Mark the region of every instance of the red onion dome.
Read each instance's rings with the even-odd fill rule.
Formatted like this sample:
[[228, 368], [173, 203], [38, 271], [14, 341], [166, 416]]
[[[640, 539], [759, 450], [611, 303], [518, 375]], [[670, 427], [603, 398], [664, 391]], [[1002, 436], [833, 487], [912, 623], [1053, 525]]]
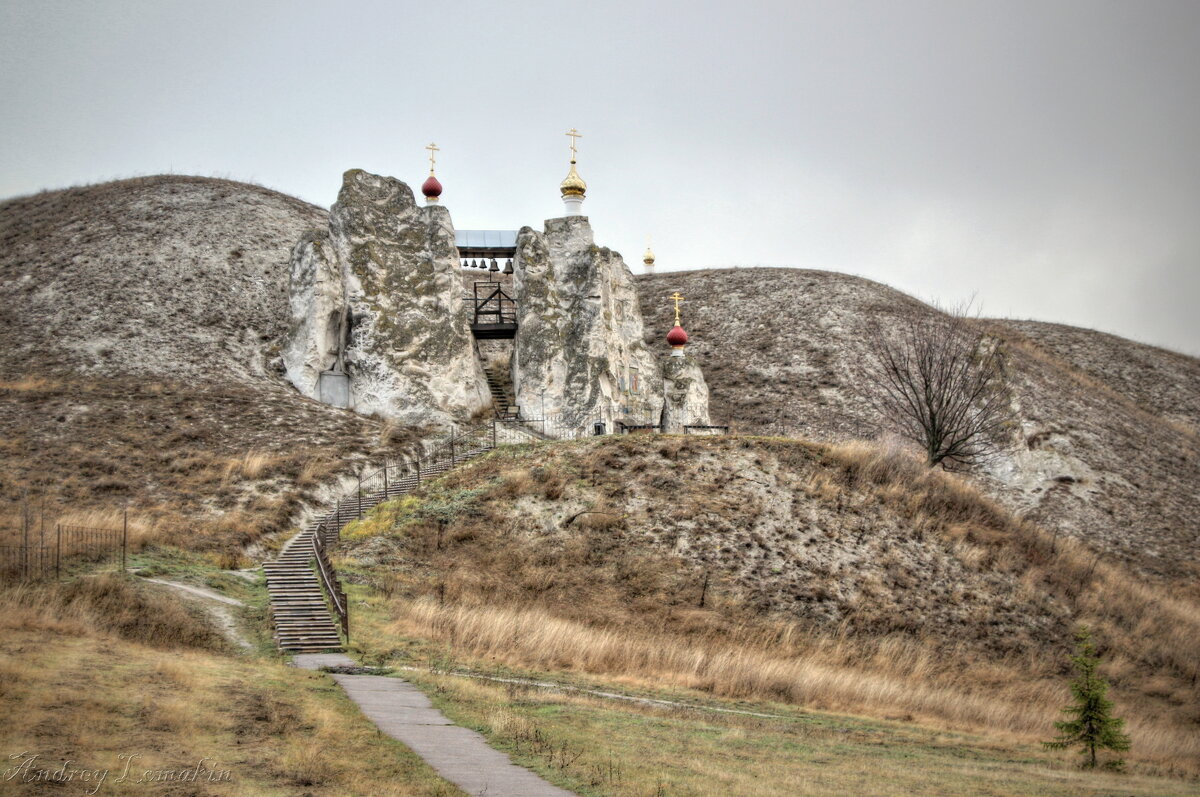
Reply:
[[667, 342], [674, 348], [681, 348], [685, 346], [688, 341], [688, 336], [685, 330], [681, 326], [677, 325], [670, 330], [666, 337]]
[[436, 200], [441, 194], [443, 189], [440, 182], [432, 173], [422, 185], [421, 189], [424, 196], [427, 198]]

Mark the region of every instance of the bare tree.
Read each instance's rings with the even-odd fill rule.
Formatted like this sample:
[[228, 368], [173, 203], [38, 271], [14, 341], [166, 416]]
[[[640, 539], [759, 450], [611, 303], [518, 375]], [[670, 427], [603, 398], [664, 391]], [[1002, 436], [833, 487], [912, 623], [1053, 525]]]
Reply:
[[863, 362], [862, 373], [870, 382], [864, 389], [870, 403], [899, 434], [922, 447], [930, 466], [972, 465], [986, 460], [998, 453], [1015, 419], [1007, 362], [1001, 341], [985, 333], [968, 315], [969, 305], [946, 312], [914, 311], [886, 325], [875, 318], [867, 326], [869, 357]]

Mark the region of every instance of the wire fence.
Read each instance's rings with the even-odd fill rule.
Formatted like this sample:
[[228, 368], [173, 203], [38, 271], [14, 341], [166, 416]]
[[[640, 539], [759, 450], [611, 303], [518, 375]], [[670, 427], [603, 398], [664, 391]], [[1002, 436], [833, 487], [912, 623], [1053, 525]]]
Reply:
[[35, 532], [28, 523], [20, 527], [9, 526], [0, 529], [8, 543], [0, 544], [0, 582], [21, 582], [60, 578], [63, 572], [83, 564], [92, 565], [119, 561], [121, 569], [125, 571], [128, 555], [128, 524], [127, 516], [120, 528], [105, 528], [55, 523], [48, 536], [43, 528]]
[[[497, 418], [475, 425], [454, 430], [422, 456], [404, 460], [386, 460], [372, 472], [360, 466], [353, 491], [341, 500], [319, 523], [323, 544], [334, 544], [342, 527], [382, 500], [410, 492], [424, 481], [438, 477], [462, 462], [502, 445], [522, 444], [544, 440], [574, 440], [609, 434], [653, 433], [662, 431], [660, 424], [627, 418], [610, 424], [597, 416], [564, 413], [532, 418]], [[23, 505], [20, 523], [0, 524], [0, 582], [26, 581], [56, 578], [82, 564], [99, 564], [118, 561], [122, 570], [126, 568], [129, 549], [129, 522], [126, 514], [119, 528], [46, 522], [44, 508], [39, 520]], [[728, 434], [729, 426], [695, 425], [684, 427], [685, 434]]]

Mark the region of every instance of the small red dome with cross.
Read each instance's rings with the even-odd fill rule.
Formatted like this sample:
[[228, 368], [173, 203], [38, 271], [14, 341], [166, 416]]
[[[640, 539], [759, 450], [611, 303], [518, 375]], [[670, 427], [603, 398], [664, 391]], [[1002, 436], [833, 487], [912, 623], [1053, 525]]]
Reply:
[[435, 200], [441, 195], [443, 188], [440, 182], [432, 173], [424, 182], [421, 187], [422, 192], [425, 197], [430, 200]]
[[670, 298], [675, 302], [675, 325], [669, 332], [666, 337], [667, 342], [674, 349], [681, 353], [688, 341], [688, 335], [681, 325], [680, 310], [680, 304], [684, 298], [676, 291]]
[[425, 148], [429, 151], [430, 169], [430, 173], [428, 178], [424, 182], [421, 187], [421, 191], [426, 199], [427, 204], [432, 204], [437, 203], [443, 190], [442, 185], [434, 174], [436, 153], [439, 149], [434, 142]]

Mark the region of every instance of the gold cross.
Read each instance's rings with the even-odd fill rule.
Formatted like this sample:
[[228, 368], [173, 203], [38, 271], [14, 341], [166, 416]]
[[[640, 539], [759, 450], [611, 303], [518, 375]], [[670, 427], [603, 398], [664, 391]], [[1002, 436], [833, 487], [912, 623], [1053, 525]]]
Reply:
[[680, 303], [685, 299], [682, 297], [677, 290], [670, 298], [675, 302], [675, 325], [680, 326]]
[[433, 174], [434, 170], [436, 154], [441, 149], [434, 143], [429, 144], [425, 149], [429, 150], [430, 169], [430, 173]]
[[578, 133], [576, 128], [572, 128], [565, 134], [572, 139], [570, 147], [571, 149], [571, 159], [573, 163], [576, 160], [577, 150], [577, 139], [582, 137], [582, 135]]

